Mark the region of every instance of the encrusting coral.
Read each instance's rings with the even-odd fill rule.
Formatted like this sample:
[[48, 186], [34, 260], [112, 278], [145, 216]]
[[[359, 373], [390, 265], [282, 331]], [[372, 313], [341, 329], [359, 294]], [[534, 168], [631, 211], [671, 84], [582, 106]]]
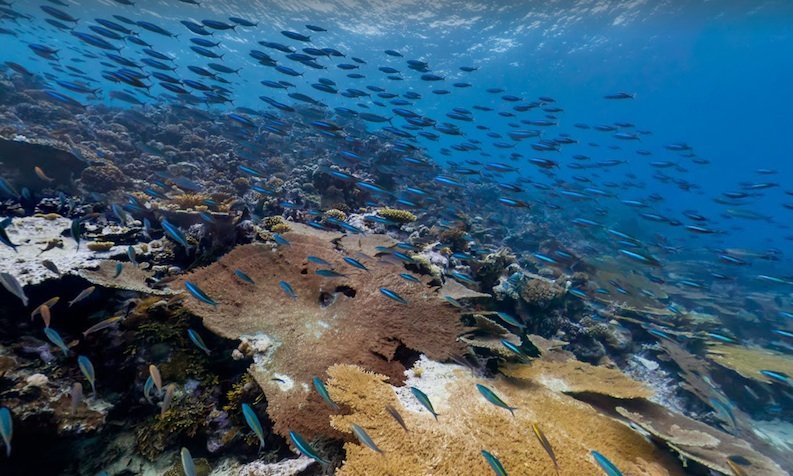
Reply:
[[411, 222], [416, 221], [417, 218], [415, 214], [411, 212], [406, 210], [387, 208], [382, 208], [377, 211], [378, 215], [382, 217], [393, 221], [397, 223], [407, 223]]
[[[344, 408], [344, 414], [331, 417], [333, 427], [351, 435], [351, 424], [355, 423], [364, 429], [383, 453], [379, 454], [359, 443], [345, 443], [346, 460], [336, 474], [340, 476], [363, 475], [442, 475], [463, 474], [480, 475], [493, 474], [480, 452], [485, 449], [498, 458], [510, 475], [600, 474], [600, 469], [590, 455], [591, 449], [603, 453], [626, 475], [641, 476], [682, 474], [676, 461], [625, 425], [572, 398], [526, 381], [510, 380], [500, 376], [494, 379], [477, 378], [461, 366], [440, 364], [422, 358], [422, 376], [408, 382], [427, 393], [439, 416], [437, 422], [426, 410], [420, 410], [408, 389], [396, 389], [387, 383], [387, 377], [366, 371], [356, 366], [340, 365], [329, 368], [328, 390], [332, 399]], [[513, 414], [490, 403], [477, 391], [474, 384], [484, 384], [515, 409]], [[559, 473], [531, 429], [536, 422], [554, 450], [559, 466]], [[396, 408], [403, 418], [410, 432], [405, 432], [386, 409], [387, 404]]]
[[[204, 326], [225, 338], [237, 339], [241, 337], [258, 342], [251, 371], [267, 397], [267, 409], [277, 433], [286, 436], [291, 429], [311, 438], [319, 435], [340, 436], [328, 426], [329, 409], [313, 389], [312, 377], [325, 378], [325, 370], [335, 363], [350, 363], [388, 375], [396, 382], [401, 381], [405, 367], [397, 358], [408, 348], [442, 361], [465, 353], [465, 346], [456, 339], [464, 330], [456, 309], [444, 300], [438, 292], [421, 284], [409, 282], [398, 276], [400, 267], [392, 263], [360, 256], [355, 249], [347, 251], [368, 266], [368, 271], [357, 269], [344, 262], [337, 233], [323, 232], [296, 225], [295, 230], [284, 235], [290, 244], [273, 248], [268, 245], [245, 245], [238, 247], [208, 267], [196, 270], [185, 277], [218, 303], [215, 308], [191, 298], [184, 302], [189, 311], [203, 318]], [[345, 276], [333, 278], [321, 277], [314, 272], [319, 268], [328, 268], [306, 261], [311, 254], [331, 263], [331, 267]], [[388, 288], [403, 297], [407, 303], [403, 304], [388, 298], [379, 291], [380, 287]], [[256, 284], [245, 283], [232, 273], [238, 269], [248, 275]], [[282, 289], [281, 281], [288, 283], [295, 291], [294, 298]], [[355, 241], [366, 242], [368, 236]]]

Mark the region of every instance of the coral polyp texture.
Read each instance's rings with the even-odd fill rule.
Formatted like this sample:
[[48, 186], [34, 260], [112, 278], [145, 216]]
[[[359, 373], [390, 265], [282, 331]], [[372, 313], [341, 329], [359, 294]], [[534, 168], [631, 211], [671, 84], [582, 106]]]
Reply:
[[[420, 352], [440, 361], [465, 353], [465, 347], [456, 339], [463, 331], [457, 309], [442, 299], [437, 290], [418, 283], [407, 282], [394, 272], [397, 265], [356, 254], [356, 258], [367, 266], [368, 270], [356, 269], [343, 261], [346, 250], [333, 243], [339, 234], [314, 231], [303, 226], [283, 236], [290, 244], [275, 247], [256, 244], [239, 246], [212, 265], [189, 273], [185, 279], [197, 285], [219, 305], [214, 307], [190, 298], [185, 302], [188, 310], [201, 317], [206, 327], [222, 337], [247, 341], [246, 349], [253, 349], [254, 364], [250, 370], [267, 397], [267, 410], [274, 423], [275, 431], [284, 436], [292, 429], [310, 437], [321, 435], [339, 436], [328, 425], [329, 408], [312, 388], [312, 377], [326, 378], [325, 369], [336, 363], [352, 364], [389, 376], [396, 384], [402, 381], [405, 367], [398, 357], [401, 352]], [[309, 262], [307, 256], [315, 256], [327, 261], [341, 276], [330, 278], [316, 274], [317, 269], [331, 269]], [[385, 288], [398, 294], [407, 303], [401, 303], [384, 295], [379, 288]], [[244, 282], [234, 274], [235, 269], [244, 272], [255, 284]], [[295, 290], [294, 297], [285, 291], [282, 283], [288, 283]]]
[[[334, 428], [351, 435], [351, 423], [361, 426], [384, 453], [380, 454], [352, 440], [345, 444], [346, 459], [337, 474], [341, 476], [364, 475], [456, 475], [464, 467], [465, 474], [484, 475], [492, 473], [480, 451], [487, 450], [498, 458], [510, 475], [600, 474], [600, 469], [589, 455], [592, 448], [606, 455], [625, 474], [641, 476], [681, 475], [678, 463], [624, 424], [600, 413], [585, 403], [531, 382], [500, 377], [489, 379], [475, 377], [466, 369], [457, 365], [441, 364], [424, 359], [417, 364], [422, 369], [420, 377], [412, 377], [409, 382], [427, 394], [439, 416], [437, 421], [425, 410], [420, 409], [410, 392], [393, 386], [388, 377], [349, 365], [337, 365], [328, 370], [330, 395], [344, 410], [344, 414], [331, 417]], [[484, 384], [515, 409], [513, 414], [490, 403], [477, 391], [476, 384]], [[551, 445], [559, 465], [559, 473], [533, 431], [532, 424], [536, 423]], [[403, 417], [409, 432], [405, 432], [385, 408], [393, 406]]]

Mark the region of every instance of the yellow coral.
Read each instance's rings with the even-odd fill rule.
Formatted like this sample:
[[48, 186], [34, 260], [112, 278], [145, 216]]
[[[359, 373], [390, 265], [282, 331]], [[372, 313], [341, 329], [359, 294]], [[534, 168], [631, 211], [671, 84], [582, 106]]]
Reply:
[[89, 242], [86, 246], [89, 250], [97, 252], [102, 252], [110, 250], [116, 243], [109, 241], [98, 241], [96, 242]]
[[272, 216], [268, 216], [263, 219], [263, 224], [266, 229], [272, 230], [274, 226], [285, 223], [283, 217], [279, 215]]
[[411, 212], [406, 210], [387, 208], [382, 208], [376, 212], [382, 217], [398, 223], [407, 223], [415, 221], [417, 219], [416, 215]]
[[209, 196], [200, 193], [196, 194], [185, 193], [174, 197], [170, 198], [170, 202], [176, 205], [181, 209], [187, 209], [194, 208], [198, 206], [202, 205], [205, 200], [209, 199]]
[[[461, 474], [484, 475], [493, 473], [480, 453], [484, 449], [498, 457], [510, 475], [600, 474], [601, 470], [589, 454], [594, 449], [604, 453], [625, 475], [648, 476], [682, 474], [677, 462], [625, 425], [572, 398], [524, 381], [511, 381], [501, 377], [491, 380], [476, 378], [460, 366], [439, 364], [425, 360], [421, 362], [425, 376], [418, 384], [428, 395], [439, 415], [437, 421], [419, 407], [406, 388], [397, 389], [386, 383], [386, 377], [349, 365], [336, 365], [327, 370], [330, 377], [327, 387], [333, 400], [353, 413], [331, 416], [332, 427], [350, 434], [352, 422], [364, 428], [384, 454], [379, 454], [360, 444], [349, 442], [345, 444], [346, 460], [337, 472], [339, 476], [362, 475], [444, 475]], [[490, 404], [476, 389], [476, 383], [484, 384], [510, 405], [517, 407], [514, 417], [506, 410]], [[560, 469], [557, 473], [551, 460], [533, 433], [532, 423], [538, 423], [554, 450]], [[407, 434], [387, 411], [385, 405], [391, 405], [401, 414], [409, 430]]]
[[333, 218], [339, 220], [343, 221], [347, 219], [347, 217], [346, 213], [341, 210], [337, 209], [333, 208], [335, 209], [330, 209], [325, 212], [325, 217]]
[[275, 225], [274, 225], [271, 230], [274, 233], [285, 233], [290, 231], [291, 227], [286, 223], [279, 223]]
[[793, 359], [789, 355], [762, 348], [720, 344], [711, 346], [707, 349], [708, 357], [715, 362], [724, 367], [731, 369], [746, 378], [773, 384], [774, 380], [761, 373], [762, 369], [793, 376]]

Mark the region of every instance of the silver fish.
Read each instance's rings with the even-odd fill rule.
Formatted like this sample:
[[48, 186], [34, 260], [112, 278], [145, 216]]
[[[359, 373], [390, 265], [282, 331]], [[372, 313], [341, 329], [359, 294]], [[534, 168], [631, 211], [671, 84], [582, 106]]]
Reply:
[[95, 286], [91, 286], [87, 288], [80, 292], [76, 298], [69, 302], [69, 307], [85, 299], [90, 295], [93, 293], [96, 288]]
[[161, 417], [166, 413], [170, 406], [172, 401], [173, 396], [176, 386], [176, 385], [172, 383], [167, 385], [165, 389], [165, 395], [161, 404]]
[[28, 303], [28, 298], [25, 293], [22, 286], [16, 278], [12, 275], [6, 272], [2, 272], [4, 273], [0, 273], [0, 282], [6, 289], [17, 297], [22, 301], [24, 306], [27, 307]]

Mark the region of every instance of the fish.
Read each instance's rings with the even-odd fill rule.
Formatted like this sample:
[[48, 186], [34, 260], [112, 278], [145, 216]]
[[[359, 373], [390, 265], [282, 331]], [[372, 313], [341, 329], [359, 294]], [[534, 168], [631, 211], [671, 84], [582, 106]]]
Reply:
[[76, 250], [79, 250], [80, 240], [80, 236], [81, 224], [80, 219], [75, 218], [71, 221], [70, 230], [71, 237], [75, 241], [76, 245]]
[[55, 180], [54, 179], [47, 176], [44, 172], [39, 166], [34, 166], [34, 171], [38, 178], [44, 181], [48, 182], [52, 182]]
[[360, 443], [368, 447], [374, 451], [382, 454], [383, 452], [374, 442], [365, 430], [361, 427], [355, 423], [351, 423], [350, 427], [356, 437]]
[[161, 417], [164, 416], [170, 407], [176, 387], [176, 386], [173, 382], [165, 387], [165, 394], [161, 403]]
[[13, 294], [22, 301], [24, 307], [27, 307], [29, 301], [26, 295], [22, 286], [16, 278], [11, 274], [3, 271], [0, 275], [0, 282], [6, 290]]
[[50, 327], [45, 327], [44, 332], [49, 341], [56, 346], [63, 352], [64, 356], [68, 356], [69, 352], [70, 352], [69, 348], [65, 343], [59, 333]]
[[163, 384], [161, 374], [159, 370], [156, 365], [150, 364], [148, 368], [149, 372], [149, 376], [151, 377], [155, 387], [157, 388], [159, 394], [162, 394]]
[[75, 382], [72, 386], [70, 393], [70, 400], [71, 398], [70, 407], [70, 414], [74, 415], [83, 399], [83, 385], [79, 382]]
[[200, 301], [215, 307], [219, 304], [207, 295], [195, 284], [189, 281], [185, 281], [185, 287], [189, 292], [193, 296]]
[[281, 280], [283, 281], [279, 281], [279, 286], [287, 295], [289, 297], [292, 299], [297, 299], [297, 296], [298, 297], [293, 288], [288, 282]]
[[288, 246], [291, 244], [288, 240], [278, 233], [273, 233], [272, 236], [277, 245], [282, 246]]
[[190, 452], [186, 447], [182, 447], [180, 451], [181, 466], [185, 476], [197, 476], [197, 472], [196, 467]]
[[509, 350], [517, 355], [521, 360], [525, 362], [529, 360], [528, 356], [523, 351], [520, 347], [505, 339], [501, 339], [500, 341], [503, 346]]
[[409, 431], [403, 418], [396, 408], [390, 405], [386, 405], [385, 408], [387, 412], [391, 415], [404, 430], [405, 432], [409, 432]]
[[334, 402], [332, 400], [322, 380], [315, 376], [312, 380], [314, 388], [324, 401], [332, 410], [336, 411], [340, 410], [339, 406]]
[[206, 345], [201, 337], [197, 332], [192, 329], [188, 329], [187, 332], [190, 339], [196, 347], [203, 351], [208, 355], [212, 354], [210, 350]]
[[93, 395], [96, 396], [95, 383], [95, 373], [93, 365], [91, 361], [86, 356], [80, 355], [77, 360], [79, 368], [91, 386]]
[[389, 298], [401, 304], [408, 304], [407, 300], [406, 300], [401, 296], [395, 292], [385, 287], [379, 288], [380, 293]]
[[50, 327], [51, 319], [51, 314], [49, 306], [45, 303], [45, 304], [40, 305], [38, 309], [38, 313], [40, 314], [45, 325], [45, 327]]
[[40, 305], [34, 309], [31, 313], [31, 321], [38, 315], [40, 314], [43, 306], [46, 306], [49, 310], [59, 302], [60, 297], [55, 297], [51, 298]]
[[260, 421], [258, 417], [250, 405], [246, 403], [242, 403], [242, 409], [243, 415], [247, 424], [253, 430], [260, 442], [259, 451], [261, 452], [265, 446], [264, 431]]
[[10, 410], [4, 406], [0, 408], [0, 436], [2, 437], [6, 451], [6, 457], [10, 459], [12, 448], [11, 443], [13, 435], [13, 419]]
[[5, 227], [0, 227], [0, 242], [1, 242], [12, 249], [16, 254], [17, 252], [17, 248], [19, 245], [13, 243], [8, 235], [6, 231], [6, 227], [4, 226]]
[[299, 451], [299, 452], [308, 457], [318, 462], [323, 465], [329, 465], [330, 463], [319, 455], [314, 448], [310, 446], [306, 440], [299, 434], [293, 431], [289, 431], [289, 435], [292, 442]]
[[131, 244], [127, 249], [127, 255], [130, 262], [133, 266], [138, 267], [138, 263], [136, 257], [136, 253], [135, 249]]
[[509, 410], [514, 418], [514, 411], [517, 407], [512, 407], [505, 403], [499, 396], [495, 394], [492, 390], [485, 386], [480, 384], [476, 384], [476, 387], [486, 400], [496, 406]]
[[369, 270], [364, 264], [357, 260], [351, 257], [344, 257], [343, 260], [350, 265], [354, 267], [365, 271], [369, 271]]
[[233, 273], [234, 275], [244, 282], [245, 282], [249, 284], [254, 285], [256, 284], [252, 278], [245, 273], [238, 269], [235, 269]]
[[41, 262], [42, 266], [43, 266], [50, 271], [59, 276], [61, 275], [60, 271], [56, 265], [55, 264], [55, 263], [50, 260], [42, 260]]
[[437, 422], [438, 415], [435, 411], [429, 398], [424, 392], [417, 388], [411, 386], [410, 389], [411, 392], [421, 405], [431, 413]]
[[347, 275], [340, 273], [330, 269], [317, 269], [314, 273], [322, 277], [328, 278], [332, 278], [347, 277]]
[[185, 248], [187, 253], [190, 254], [191, 247], [188, 242], [186, 237], [179, 228], [170, 223], [167, 219], [162, 219], [160, 223], [164, 230], [166, 235], [172, 239]]
[[84, 300], [92, 294], [95, 290], [97, 286], [90, 286], [79, 293], [73, 300], [69, 301], [68, 307], [72, 307], [75, 304]]
[[332, 266], [329, 262], [321, 258], [314, 256], [308, 256], [306, 261], [316, 264], [328, 267]]
[[151, 395], [151, 391], [154, 387], [154, 382], [150, 375], [149, 375], [146, 380], [143, 387], [144, 397], [148, 403], [152, 404]]
[[115, 270], [114, 274], [113, 279], [115, 279], [119, 277], [123, 271], [124, 267], [124, 263], [120, 262], [117, 262], [115, 266]]
[[91, 334], [108, 328], [119, 322], [123, 320], [123, 316], [115, 316], [103, 320], [98, 323], [91, 326], [82, 333], [83, 337], [86, 337]]
[[534, 433], [541, 445], [543, 447], [553, 463], [557, 474], [559, 473], [559, 466], [556, 458], [555, 453], [550, 443], [547, 439], [537, 423], [533, 423], [532, 428]]
[[592, 449], [591, 454], [595, 460], [595, 461], [601, 468], [607, 476], [622, 476], [622, 474], [619, 470], [610, 460], [600, 453]]
[[506, 471], [499, 459], [487, 451], [485, 450], [481, 450], [482, 455], [488, 463], [497, 476], [507, 476], [508, 473]]

